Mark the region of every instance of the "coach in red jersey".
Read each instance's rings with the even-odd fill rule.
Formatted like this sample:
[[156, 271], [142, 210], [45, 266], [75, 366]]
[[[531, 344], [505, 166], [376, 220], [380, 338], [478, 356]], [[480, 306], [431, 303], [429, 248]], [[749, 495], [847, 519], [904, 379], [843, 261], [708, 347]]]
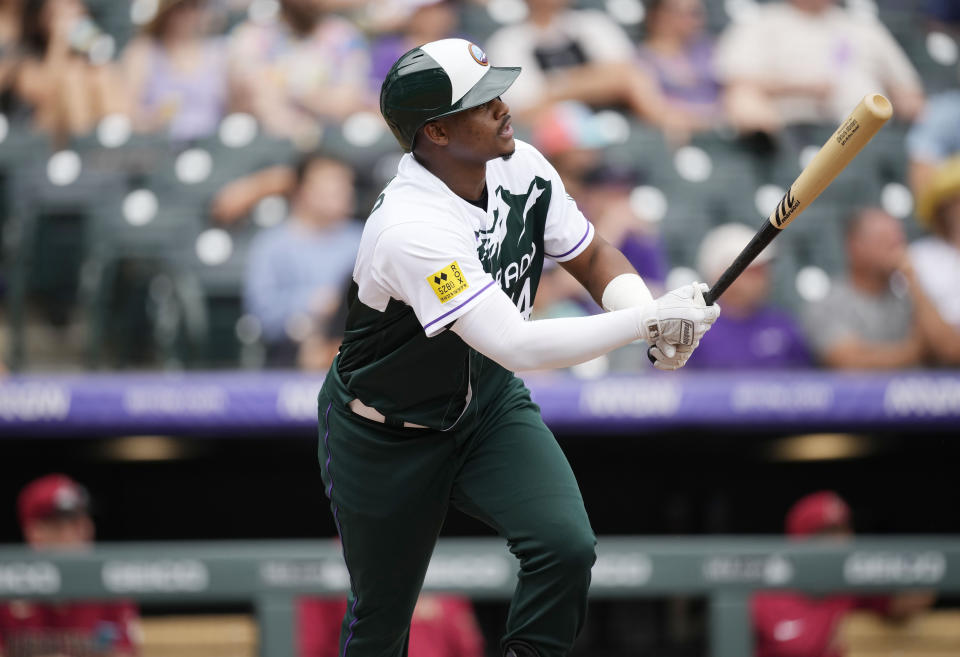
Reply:
[[[7, 601], [0, 604], [0, 657], [130, 657], [138, 654], [138, 609], [131, 601], [76, 601], [57, 603], [44, 603], [29, 601]], [[21, 492], [18, 499], [18, 514], [26, 541], [34, 550], [47, 551], [81, 550], [91, 547], [94, 539], [94, 525], [89, 513], [89, 498], [85, 489], [66, 475], [50, 474], [29, 483]]]
[[[840, 623], [848, 613], [857, 609], [872, 610], [891, 618], [903, 618], [929, 608], [934, 600], [933, 594], [926, 592], [905, 592], [890, 596], [841, 594], [818, 597], [794, 592], [763, 592], [754, 595], [751, 602], [751, 612], [754, 629], [756, 657], [843, 657], [845, 650], [839, 636]], [[794, 504], [786, 516], [786, 532], [791, 538], [844, 540], [853, 536], [850, 508], [840, 496], [831, 491], [821, 491], [806, 496]]]

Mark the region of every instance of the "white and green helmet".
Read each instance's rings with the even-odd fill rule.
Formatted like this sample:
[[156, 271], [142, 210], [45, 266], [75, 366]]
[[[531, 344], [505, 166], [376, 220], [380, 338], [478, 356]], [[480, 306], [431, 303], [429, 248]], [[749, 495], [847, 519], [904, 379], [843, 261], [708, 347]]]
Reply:
[[390, 69], [381, 87], [380, 98], [381, 112], [394, 135], [405, 151], [412, 150], [415, 135], [420, 128], [429, 121], [483, 104], [503, 94], [520, 74], [520, 67], [492, 67], [481, 47], [463, 39], [451, 38], [428, 43], [410, 50], [399, 58]]

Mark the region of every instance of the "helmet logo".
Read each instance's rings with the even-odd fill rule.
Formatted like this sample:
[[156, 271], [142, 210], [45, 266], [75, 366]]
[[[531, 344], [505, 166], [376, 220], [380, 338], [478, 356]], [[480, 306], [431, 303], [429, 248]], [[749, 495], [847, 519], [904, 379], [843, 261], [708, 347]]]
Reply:
[[468, 43], [468, 49], [473, 59], [479, 64], [483, 66], [488, 66], [488, 61], [486, 53], [478, 46], [472, 43]]

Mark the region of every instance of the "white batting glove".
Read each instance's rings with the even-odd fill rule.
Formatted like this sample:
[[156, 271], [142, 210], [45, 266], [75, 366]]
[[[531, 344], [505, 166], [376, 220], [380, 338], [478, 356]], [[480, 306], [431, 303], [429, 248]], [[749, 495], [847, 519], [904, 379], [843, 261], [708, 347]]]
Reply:
[[675, 346], [664, 342], [658, 343], [648, 349], [648, 355], [656, 368], [663, 370], [675, 370], [683, 367], [698, 345], [699, 341], [690, 346]]
[[717, 304], [706, 306], [702, 293], [709, 289], [707, 285], [696, 283], [680, 287], [665, 294], [643, 309], [642, 325], [644, 330], [644, 336], [650, 346], [659, 346], [662, 353], [664, 344], [687, 347], [695, 346], [719, 316], [720, 308]]

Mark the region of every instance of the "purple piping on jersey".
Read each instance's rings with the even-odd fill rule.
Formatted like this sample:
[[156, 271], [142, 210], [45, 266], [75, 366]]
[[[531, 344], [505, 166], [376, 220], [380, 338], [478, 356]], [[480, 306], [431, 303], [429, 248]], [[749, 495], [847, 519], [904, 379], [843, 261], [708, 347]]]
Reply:
[[494, 285], [495, 281], [490, 281], [486, 286], [474, 294], [456, 308], [453, 309], [433, 320], [423, 327], [426, 329], [453, 313], [459, 310], [491, 286]]
[[[332, 407], [332, 401], [328, 406], [324, 416], [324, 422], [326, 426], [326, 430], [324, 438], [324, 446], [327, 451], [328, 455], [325, 465], [330, 483], [327, 489], [327, 495], [333, 505], [335, 524], [342, 544], [344, 544], [343, 535], [339, 519], [339, 507], [332, 501], [333, 480], [330, 468], [332, 453], [330, 452], [328, 440], [329, 436], [329, 413]], [[355, 614], [356, 606], [359, 598], [355, 593], [351, 613], [353, 619], [348, 627], [349, 633], [347, 640], [345, 642], [341, 657], [345, 657], [348, 646], [353, 636], [353, 628], [358, 619]], [[347, 566], [348, 572], [349, 575], [349, 566]]]
[[545, 253], [548, 256], [552, 258], [560, 258], [564, 257], [577, 250], [585, 240], [589, 234], [591, 225], [588, 220], [587, 224], [587, 228], [585, 233], [573, 248], [562, 254], [556, 255]]

